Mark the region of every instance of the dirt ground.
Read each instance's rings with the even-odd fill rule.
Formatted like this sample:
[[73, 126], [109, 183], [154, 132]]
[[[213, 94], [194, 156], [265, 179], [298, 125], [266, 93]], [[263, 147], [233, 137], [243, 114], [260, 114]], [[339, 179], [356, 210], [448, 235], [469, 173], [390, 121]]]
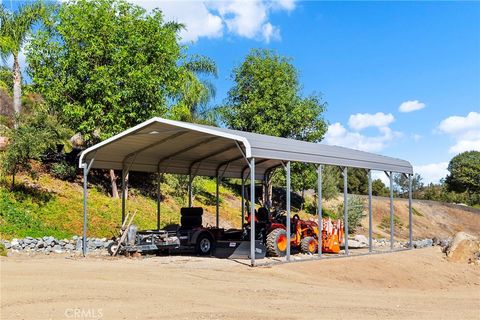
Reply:
[[90, 257], [86, 259], [61, 256], [38, 256], [34, 257], [16, 256], [1, 258], [1, 319], [290, 319], [480, 319], [480, 266], [449, 262], [445, 260], [438, 246], [432, 248], [384, 254], [286, 264], [255, 268], [230, 260], [181, 256], [173, 257], [148, 257], [141, 259]]

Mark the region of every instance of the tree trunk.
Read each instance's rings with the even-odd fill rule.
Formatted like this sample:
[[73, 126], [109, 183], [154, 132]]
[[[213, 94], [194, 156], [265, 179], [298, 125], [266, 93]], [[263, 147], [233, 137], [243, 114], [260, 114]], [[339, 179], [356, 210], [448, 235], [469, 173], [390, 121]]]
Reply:
[[13, 100], [14, 114], [15, 120], [14, 118], [15, 129], [18, 125], [18, 117], [20, 114], [22, 110], [21, 101], [21, 73], [20, 66], [18, 60], [18, 55], [13, 55], [14, 62], [13, 63]]
[[301, 199], [302, 199], [301, 202], [301, 206], [300, 211], [303, 211], [304, 207], [305, 199], [305, 186], [302, 186]]
[[127, 173], [125, 177], [125, 200], [129, 199], [128, 198], [128, 190], [129, 182], [128, 184], [129, 180], [129, 173]]
[[14, 169], [12, 173], [12, 178], [11, 191], [13, 191], [15, 186], [15, 181], [16, 169]]
[[120, 197], [119, 196], [116, 179], [118, 179], [117, 178], [113, 169], [110, 169], [110, 177], [111, 183], [112, 197], [116, 199]]
[[273, 196], [273, 172], [272, 172], [268, 174], [267, 181], [267, 194], [268, 196], [266, 200], [270, 209], [273, 205], [273, 200], [272, 202]]

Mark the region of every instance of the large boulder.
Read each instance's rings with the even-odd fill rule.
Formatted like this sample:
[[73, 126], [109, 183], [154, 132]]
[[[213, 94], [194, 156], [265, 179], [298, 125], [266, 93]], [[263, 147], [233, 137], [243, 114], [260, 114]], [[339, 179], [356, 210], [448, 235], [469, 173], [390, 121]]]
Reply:
[[460, 262], [479, 263], [480, 251], [480, 240], [476, 237], [472, 235], [468, 234], [464, 232], [458, 232], [453, 238], [450, 244], [445, 251], [449, 260], [451, 261]]
[[368, 244], [369, 242], [367, 237], [363, 235], [355, 235], [354, 238], [354, 240], [364, 244]]
[[413, 247], [416, 248], [420, 248], [431, 247], [433, 245], [433, 241], [434, 240], [426, 238], [428, 239], [425, 239], [413, 241]]
[[74, 148], [78, 148], [80, 149], [84, 147], [85, 143], [83, 136], [79, 133], [77, 133], [69, 139], [72, 145]]
[[358, 249], [367, 247], [367, 244], [351, 239], [349, 239], [348, 242], [348, 247], [352, 249]]

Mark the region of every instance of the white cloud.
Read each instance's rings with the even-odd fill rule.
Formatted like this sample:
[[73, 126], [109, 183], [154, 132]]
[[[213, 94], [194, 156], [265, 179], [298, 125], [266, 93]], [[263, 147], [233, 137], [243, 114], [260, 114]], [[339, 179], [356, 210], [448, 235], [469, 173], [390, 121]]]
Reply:
[[[445, 178], [448, 173], [447, 166], [448, 168], [448, 162], [441, 162], [437, 163], [434, 163], [422, 165], [413, 165], [414, 171], [415, 174], [419, 173], [422, 178], [422, 182], [425, 184], [435, 183], [439, 183], [440, 179]], [[378, 171], [372, 171], [372, 179], [380, 179], [386, 186], [388, 189], [390, 183], [389, 179], [384, 172]]]
[[449, 134], [454, 134], [463, 133], [472, 129], [475, 130], [480, 130], [480, 113], [474, 112], [470, 112], [466, 117], [458, 116], [452, 116], [442, 120], [438, 128], [441, 132]]
[[411, 101], [406, 101], [402, 103], [399, 107], [399, 111], [405, 113], [414, 111], [419, 110], [425, 108], [426, 105], [425, 104], [420, 102], [417, 100], [409, 100]]
[[329, 126], [326, 134], [324, 140], [326, 144], [343, 146], [359, 150], [371, 152], [377, 152], [383, 149], [396, 138], [400, 137], [402, 133], [394, 131], [388, 127], [378, 127], [379, 135], [375, 136], [367, 136], [360, 133], [359, 132], [349, 131], [341, 124], [337, 122]]
[[455, 144], [449, 148], [449, 152], [457, 154], [466, 151], [476, 150], [480, 152], [480, 113], [476, 112], [471, 112], [466, 116], [451, 116], [441, 121], [437, 129], [441, 133], [448, 134], [455, 140]]
[[366, 113], [362, 114], [360, 113], [352, 115], [349, 118], [348, 124], [350, 128], [358, 131], [368, 127], [385, 127], [394, 121], [394, 117], [391, 113], [389, 114], [384, 114], [383, 112], [379, 112], [375, 114], [370, 114]]
[[226, 24], [228, 31], [247, 38], [254, 38], [261, 30], [267, 18], [267, 9], [265, 3], [258, 1], [243, 1], [235, 0], [237, 1], [220, 2], [214, 3], [220, 15]]
[[434, 163], [423, 165], [414, 165], [414, 172], [419, 174], [422, 176], [423, 180], [422, 180], [424, 184], [435, 183], [439, 183], [440, 179], [445, 178], [448, 173], [447, 166], [448, 168], [448, 162], [442, 162], [438, 163]]
[[453, 146], [449, 148], [449, 152], [451, 153], [458, 154], [467, 151], [480, 151], [480, 139], [476, 140], [460, 140]]
[[227, 33], [251, 39], [256, 39], [268, 42], [274, 40], [280, 40], [280, 28], [269, 23], [269, 16], [272, 11], [285, 11], [289, 12], [295, 9], [295, 0], [282, 0], [278, 1], [266, 0], [251, 0], [245, 1], [241, 0], [225, 1], [178, 1], [164, 0], [160, 1], [146, 0], [132, 0], [130, 1], [149, 10], [158, 7], [164, 14], [167, 20], [173, 20], [184, 24], [186, 28], [181, 34], [183, 41], [197, 41], [200, 37], [214, 38], [219, 37]]
[[415, 142], [418, 142], [421, 138], [422, 140], [422, 135], [416, 134], [412, 134], [412, 137]]
[[279, 1], [274, 1], [274, 5], [277, 5], [274, 7], [280, 7], [278, 8], [284, 9], [288, 11], [292, 11], [295, 7], [296, 6], [295, 2], [297, 1], [293, 0], [277, 0]]
[[205, 3], [196, 1], [189, 2], [185, 1], [166, 1], [156, 2], [133, 0], [137, 4], [143, 6], [147, 9], [152, 9], [157, 6], [161, 9], [167, 20], [179, 22], [185, 24], [185, 29], [181, 31], [180, 36], [182, 37], [182, 41], [197, 41], [199, 37], [214, 38], [222, 36], [223, 32], [223, 23], [221, 17], [210, 12]]
[[271, 39], [276, 40], [280, 40], [280, 32], [278, 28], [276, 27], [275, 27], [269, 23], [266, 23], [262, 28], [262, 35], [266, 42], [267, 43], [269, 43]]

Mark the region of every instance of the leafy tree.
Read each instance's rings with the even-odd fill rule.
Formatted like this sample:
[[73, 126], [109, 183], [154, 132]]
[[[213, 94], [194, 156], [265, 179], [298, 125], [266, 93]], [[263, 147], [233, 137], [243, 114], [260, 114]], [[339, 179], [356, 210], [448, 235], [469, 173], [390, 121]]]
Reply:
[[292, 138], [307, 141], [317, 142], [321, 140], [327, 128], [326, 124], [322, 117], [325, 107], [319, 96], [314, 94], [306, 98], [300, 95], [301, 88], [298, 78], [298, 72], [289, 58], [284, 57], [268, 50], [254, 49], [247, 55], [242, 63], [233, 70], [232, 78], [235, 83], [233, 87], [229, 90], [225, 105], [219, 109], [221, 119], [229, 128], [275, 136]]
[[12, 73], [10, 69], [1, 65], [0, 70], [0, 125], [5, 125], [10, 127], [13, 122], [14, 115], [13, 114], [13, 105], [12, 96], [13, 90]]
[[21, 86], [22, 82], [21, 77], [21, 71], [19, 63], [19, 54], [24, 44], [27, 37], [30, 33], [32, 26], [41, 19], [45, 12], [45, 6], [40, 2], [34, 2], [34, 3], [22, 6], [15, 12], [11, 12], [6, 9], [2, 3], [0, 6], [0, 55], [5, 61], [9, 56], [13, 56], [13, 65], [12, 69], [13, 77], [13, 103], [14, 111], [17, 116], [20, 115], [22, 109], [21, 102]]
[[[347, 172], [348, 172], [348, 192], [354, 194], [367, 194], [368, 192], [368, 180], [367, 173], [365, 169], [357, 168], [349, 168]], [[342, 184], [342, 189], [343, 187], [343, 182]]]
[[379, 179], [376, 179], [372, 181], [372, 195], [377, 196], [387, 196], [389, 195], [389, 191], [388, 189], [383, 182]]
[[461, 192], [466, 192], [471, 195], [471, 194], [480, 193], [480, 151], [466, 151], [452, 158], [448, 166], [448, 171], [450, 172], [447, 176], [445, 181], [447, 186], [450, 191]]
[[185, 80], [182, 84], [180, 94], [178, 95], [179, 101], [171, 110], [171, 118], [182, 121], [209, 124], [215, 124], [215, 116], [212, 110], [208, 109], [208, 104], [211, 99], [215, 97], [216, 91], [215, 86], [206, 78], [212, 75], [217, 78], [217, 68], [215, 62], [207, 57], [199, 56], [195, 56], [184, 64], [185, 72]]
[[6, 93], [10, 95], [13, 93], [13, 84], [12, 80], [13, 74], [11, 70], [8, 67], [4, 66], [0, 66], [0, 89], [5, 90]]
[[47, 113], [44, 109], [40, 109], [31, 114], [22, 115], [19, 119], [19, 127], [10, 129], [5, 133], [9, 140], [6, 150], [2, 156], [2, 169], [7, 173], [12, 174], [12, 180], [11, 187], [14, 188], [15, 184], [15, 175], [21, 170], [27, 171], [34, 177], [35, 173], [32, 169], [31, 160], [40, 160], [47, 150], [55, 150], [59, 144], [64, 145], [71, 133], [71, 132], [60, 124], [55, 117]]
[[335, 166], [326, 165], [323, 167], [322, 182], [322, 197], [327, 200], [332, 199], [338, 196], [339, 192], [338, 190], [338, 186], [341, 180], [341, 176], [339, 168]]
[[[406, 197], [408, 196], [409, 182], [408, 177], [403, 174], [395, 174], [393, 175], [394, 185], [394, 190], [399, 194]], [[422, 181], [423, 179], [420, 174], [417, 173], [412, 176], [412, 195], [415, 195], [419, 190], [423, 188], [424, 185]]]
[[[209, 99], [212, 87], [196, 75], [216, 74], [216, 66], [212, 60], [198, 56], [187, 59], [186, 48], [179, 45], [179, 31], [183, 28], [182, 24], [165, 21], [161, 12], [155, 9], [150, 13], [123, 0], [77, 0], [63, 4], [54, 11], [46, 23], [47, 29], [39, 31], [28, 47], [27, 58], [29, 65], [28, 71], [35, 84], [35, 89], [43, 95], [46, 100], [71, 128], [80, 133], [87, 144], [105, 139], [154, 116], [163, 116], [188, 121], [196, 121], [199, 117], [197, 110]], [[113, 197], [118, 197], [115, 172], [110, 170]]]
[[[360, 225], [361, 227], [361, 220], [366, 216], [365, 209], [365, 199], [355, 195], [347, 197], [348, 207], [348, 222], [349, 234], [353, 234]], [[337, 209], [337, 218], [343, 218], [344, 210], [344, 203], [342, 202]]]
[[[245, 131], [314, 142], [320, 141], [326, 131], [327, 126], [322, 116], [326, 105], [318, 95], [313, 94], [307, 97], [302, 96], [298, 73], [290, 59], [279, 55], [270, 50], [254, 49], [247, 55], [242, 63], [232, 71], [232, 77], [235, 85], [229, 90], [227, 99], [222, 107], [218, 108], [220, 120], [230, 128]], [[311, 166], [294, 163], [292, 167], [292, 186], [294, 190], [302, 190], [313, 188], [316, 184], [316, 176], [315, 169]], [[267, 186], [271, 191], [272, 181], [269, 177]]]
[[29, 65], [28, 71], [35, 84], [35, 87], [76, 132], [80, 132], [88, 144], [106, 138], [138, 123], [157, 115], [184, 119], [184, 110], [191, 110], [205, 100], [205, 89], [202, 82], [194, 76], [200, 73], [211, 73], [216, 71], [214, 63], [207, 59], [194, 57], [187, 59], [184, 46], [179, 45], [179, 32], [183, 26], [177, 23], [166, 22], [158, 9], [148, 13], [142, 8], [121, 0], [78, 0], [62, 4], [51, 16], [47, 24], [48, 28], [39, 32], [28, 47], [27, 58]]

